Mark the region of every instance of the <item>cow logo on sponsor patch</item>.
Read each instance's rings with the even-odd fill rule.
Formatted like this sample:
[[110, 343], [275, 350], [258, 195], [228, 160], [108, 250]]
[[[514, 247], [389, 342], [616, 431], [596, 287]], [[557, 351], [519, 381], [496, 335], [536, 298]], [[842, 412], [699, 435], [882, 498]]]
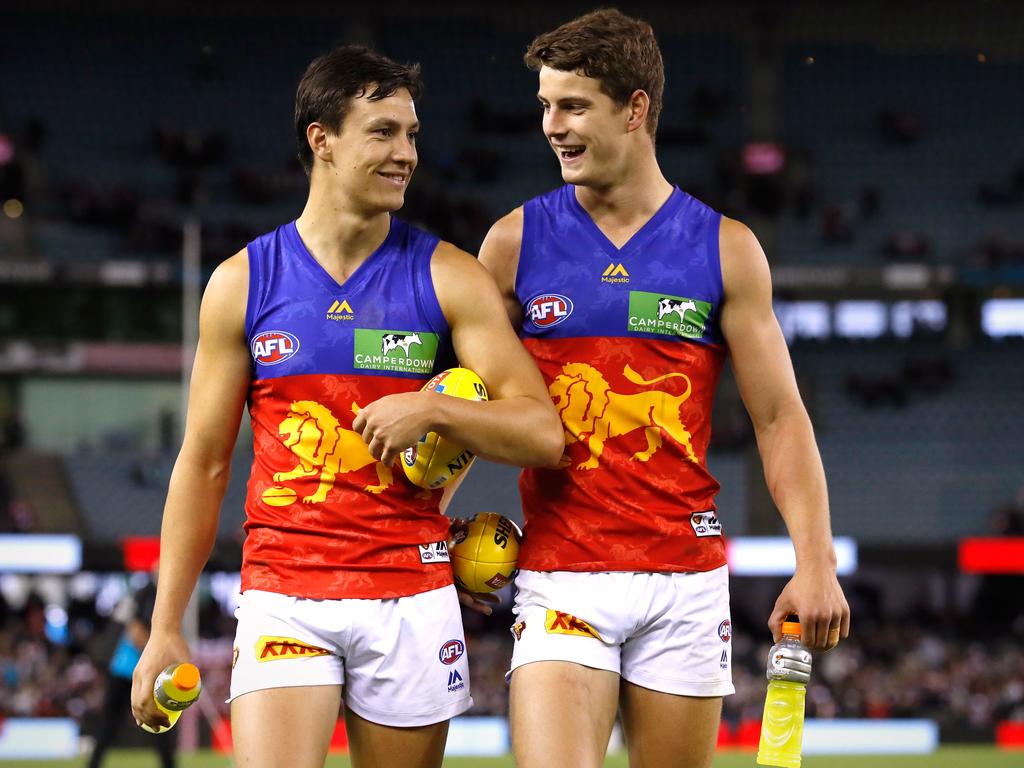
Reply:
[[631, 291], [629, 297], [628, 331], [647, 333], [690, 339], [700, 339], [704, 337], [712, 308], [712, 303], [694, 298], [639, 291]]
[[727, 619], [721, 622], [718, 626], [718, 635], [722, 641], [727, 643], [731, 639], [732, 633], [731, 621]]
[[526, 314], [530, 322], [536, 327], [542, 329], [550, 328], [568, 319], [573, 310], [573, 302], [566, 296], [559, 294], [549, 293], [536, 296], [527, 303]]
[[461, 658], [465, 650], [465, 645], [460, 639], [451, 639], [442, 645], [439, 651], [438, 657], [440, 662], [446, 665], [452, 665]]
[[293, 334], [283, 331], [263, 331], [253, 337], [251, 344], [251, 352], [255, 361], [262, 365], [276, 365], [289, 359], [296, 354], [300, 346], [298, 338]]

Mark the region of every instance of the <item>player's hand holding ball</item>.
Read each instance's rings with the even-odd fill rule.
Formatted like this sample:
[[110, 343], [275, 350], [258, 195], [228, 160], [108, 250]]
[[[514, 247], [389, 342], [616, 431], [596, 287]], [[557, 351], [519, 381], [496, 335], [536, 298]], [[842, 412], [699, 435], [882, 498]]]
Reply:
[[[432, 490], [444, 487], [466, 471], [475, 457], [471, 451], [455, 444], [434, 432], [427, 432], [414, 444], [402, 453], [402, 466], [408, 480], [419, 487]], [[488, 401], [487, 389], [477, 374], [467, 368], [452, 368], [439, 373], [423, 386], [422, 392], [433, 392], [472, 401]]]

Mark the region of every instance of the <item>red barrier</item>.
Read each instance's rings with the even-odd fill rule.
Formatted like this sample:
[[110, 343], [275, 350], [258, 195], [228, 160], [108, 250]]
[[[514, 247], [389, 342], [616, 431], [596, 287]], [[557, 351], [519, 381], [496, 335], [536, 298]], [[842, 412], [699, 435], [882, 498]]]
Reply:
[[[214, 727], [212, 731], [212, 747], [214, 751], [223, 754], [230, 754], [233, 750], [233, 744], [229, 718], [222, 718]], [[347, 754], [348, 750], [348, 740], [344, 720], [338, 720], [332, 735], [329, 752]]]
[[1016, 721], [1005, 721], [998, 724], [996, 728], [996, 743], [998, 747], [1006, 749], [1024, 749], [1024, 722]]

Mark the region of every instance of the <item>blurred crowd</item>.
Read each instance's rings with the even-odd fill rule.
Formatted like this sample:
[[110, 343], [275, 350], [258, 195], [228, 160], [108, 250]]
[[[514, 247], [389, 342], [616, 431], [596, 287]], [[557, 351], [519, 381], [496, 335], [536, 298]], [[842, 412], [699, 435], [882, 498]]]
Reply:
[[[858, 614], [852, 636], [831, 653], [817, 655], [807, 699], [808, 718], [929, 718], [938, 722], [946, 739], [989, 739], [996, 724], [1005, 720], [1024, 721], [1024, 625], [993, 627], [971, 616], [949, 617], [921, 614], [912, 617], [884, 619]], [[81, 722], [85, 733], [95, 729], [100, 717], [110, 651], [121, 628], [113, 618], [101, 616], [82, 602], [72, 606], [67, 616], [52, 617], [41, 599], [33, 595], [21, 610], [5, 610], [0, 635], [0, 714], [6, 717], [69, 716]], [[475, 705], [469, 715], [506, 715], [509, 694], [504, 679], [512, 649], [511, 614], [507, 607], [489, 618], [466, 614], [467, 640]], [[733, 662], [736, 694], [725, 699], [724, 718], [733, 725], [760, 719], [766, 688], [764, 667], [770, 643], [762, 626], [750, 626], [734, 610]], [[208, 720], [228, 716], [227, 695], [232, 653], [232, 622], [211, 600], [201, 610], [202, 636], [195, 648], [195, 660], [204, 674], [204, 714]]]

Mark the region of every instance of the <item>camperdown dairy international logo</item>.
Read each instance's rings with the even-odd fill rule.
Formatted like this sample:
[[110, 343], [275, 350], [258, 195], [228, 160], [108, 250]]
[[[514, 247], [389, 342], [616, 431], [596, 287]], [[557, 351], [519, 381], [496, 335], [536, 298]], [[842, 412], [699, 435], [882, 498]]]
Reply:
[[403, 331], [368, 329], [355, 329], [354, 358], [354, 367], [360, 369], [429, 374], [433, 367], [438, 345], [438, 335], [433, 333], [420, 331]]
[[629, 316], [628, 327], [630, 331], [652, 333], [694, 339], [704, 336], [707, 320], [713, 307], [711, 303], [694, 299], [663, 294], [638, 291], [631, 291], [629, 298]]

